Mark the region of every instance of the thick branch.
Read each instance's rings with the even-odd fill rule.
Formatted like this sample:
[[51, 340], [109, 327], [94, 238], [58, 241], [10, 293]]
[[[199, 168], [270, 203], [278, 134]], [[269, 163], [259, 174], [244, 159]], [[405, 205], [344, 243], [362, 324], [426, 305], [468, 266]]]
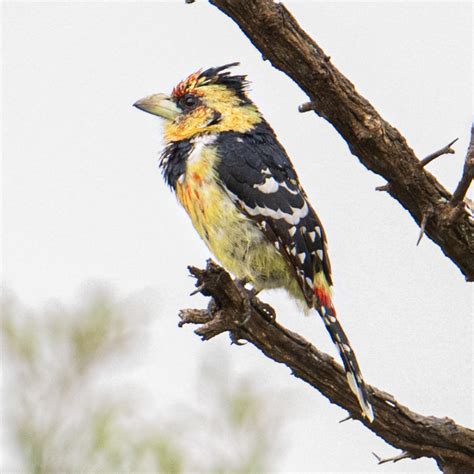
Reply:
[[[293, 375], [303, 380], [315, 388], [331, 401], [349, 412], [351, 418], [356, 419], [391, 445], [403, 451], [409, 458], [429, 457], [434, 458], [442, 470], [456, 469], [450, 472], [461, 473], [474, 472], [474, 431], [458, 425], [451, 419], [422, 416], [410, 410], [397, 402], [393, 396], [374, 387], [368, 386], [375, 412], [375, 419], [372, 424], [362, 417], [357, 401], [350, 390], [342, 368], [328, 355], [321, 352], [300, 336], [279, 325], [271, 316], [273, 310], [253, 296], [253, 294], [234, 282], [226, 271], [209, 260], [206, 270], [201, 270], [191, 266], [190, 271], [197, 279], [197, 285], [206, 296], [213, 296], [213, 311], [193, 309], [182, 310], [180, 314], [181, 319], [180, 326], [190, 323], [202, 325], [195, 331], [204, 341], [227, 331], [231, 334], [233, 342], [245, 339], [262, 351], [266, 356], [289, 367]], [[242, 315], [249, 306], [249, 299], [252, 313], [247, 322], [241, 325]]]
[[274, 66], [288, 75], [308, 94], [311, 102], [309, 108], [330, 122], [346, 141], [351, 151], [365, 167], [385, 178], [389, 184], [387, 191], [408, 211], [419, 226], [428, 209], [431, 215], [426, 224], [425, 232], [459, 268], [468, 281], [474, 281], [474, 226], [466, 209], [453, 213], [450, 193], [424, 168], [400, 132], [383, 119], [366, 99], [359, 95], [352, 83], [331, 63], [330, 59], [322, 50], [302, 29], [283, 4], [267, 0], [209, 0], [217, 7], [234, 20], [251, 41]]

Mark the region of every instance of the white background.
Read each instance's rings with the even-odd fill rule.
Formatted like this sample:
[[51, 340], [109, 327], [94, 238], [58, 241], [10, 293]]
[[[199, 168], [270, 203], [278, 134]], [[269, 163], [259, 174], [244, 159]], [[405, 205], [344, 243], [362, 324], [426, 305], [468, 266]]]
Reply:
[[[398, 453], [356, 422], [338, 423], [347, 414], [250, 346], [231, 348], [225, 335], [203, 345], [190, 328], [177, 329], [178, 309], [206, 305], [204, 297], [187, 297], [194, 286], [185, 269], [188, 264], [203, 265], [209, 253], [160, 177], [157, 164], [161, 145], [159, 120], [132, 108], [132, 102], [151, 93], [166, 92], [195, 69], [240, 61], [239, 73], [247, 73], [252, 83], [250, 95], [273, 127], [291, 157], [302, 182], [327, 231], [335, 282], [335, 303], [368, 382], [393, 394], [400, 402], [425, 415], [450, 416], [463, 425], [472, 425], [472, 292], [457, 268], [426, 236], [416, 248], [419, 229], [405, 210], [387, 194], [373, 191], [385, 181], [363, 168], [331, 125], [311, 113], [299, 114], [296, 107], [307, 99], [291, 80], [270, 66], [230, 19], [202, 0], [189, 6], [183, 2], [3, 3], [3, 282], [33, 308], [53, 298], [76, 302], [77, 289], [98, 280], [106, 282], [124, 297], [148, 288], [146, 304], [158, 315], [148, 330], [153, 336], [142, 348], [143, 363], [127, 369], [135, 380], [167, 380], [149, 388], [162, 406], [185, 398], [195, 384], [198, 361], [215, 356], [217, 348], [229, 358], [233, 372], [258, 376], [253, 381], [279, 397], [291, 391], [287, 406], [292, 417], [279, 441], [278, 471], [343, 472], [395, 472], [436, 471], [434, 461], [424, 460], [377, 466], [371, 451], [387, 457]], [[460, 136], [455, 153], [434, 161], [428, 169], [452, 192], [460, 178], [471, 122], [471, 3], [353, 3], [286, 2], [294, 16], [385, 119], [400, 130], [420, 158]], [[263, 293], [262, 297], [276, 307], [279, 320], [334, 356], [335, 352], [319, 318], [304, 318], [283, 292]]]

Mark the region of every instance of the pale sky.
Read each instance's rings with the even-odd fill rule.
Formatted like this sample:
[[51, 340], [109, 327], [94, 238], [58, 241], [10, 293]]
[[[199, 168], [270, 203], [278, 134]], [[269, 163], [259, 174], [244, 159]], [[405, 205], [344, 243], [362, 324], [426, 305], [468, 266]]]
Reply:
[[[3, 282], [26, 304], [35, 308], [55, 298], [74, 303], [78, 289], [102, 280], [124, 297], [146, 289], [155, 296], [156, 322], [149, 328], [154, 340], [143, 347], [143, 363], [130, 375], [138, 380], [168, 380], [150, 389], [163, 405], [176, 403], [195, 384], [197, 361], [213, 357], [217, 348], [226, 354], [235, 373], [259, 376], [254, 381], [277, 396], [290, 390], [293, 419], [288, 425], [277, 466], [278, 472], [436, 472], [434, 461], [424, 460], [377, 466], [371, 451], [389, 457], [398, 453], [356, 422], [337, 424], [347, 414], [250, 346], [230, 347], [226, 335], [204, 344], [189, 329], [176, 328], [179, 308], [206, 306], [203, 296], [188, 297], [194, 286], [186, 271], [187, 264], [202, 266], [210, 255], [160, 176], [157, 163], [161, 144], [159, 119], [135, 110], [131, 104], [147, 94], [170, 91], [175, 84], [196, 69], [240, 61], [238, 72], [247, 74], [252, 83], [250, 94], [276, 132], [293, 161], [305, 189], [327, 231], [334, 276], [336, 308], [358, 356], [366, 380], [424, 415], [447, 416], [464, 425], [472, 426], [472, 291], [458, 270], [427, 237], [416, 247], [419, 229], [408, 214], [393, 198], [374, 189], [385, 181], [363, 168], [331, 125], [312, 113], [299, 114], [296, 107], [307, 98], [289, 78], [270, 66], [230, 19], [202, 0], [190, 5], [179, 2], [3, 2], [3, 240]], [[427, 3], [285, 2], [300, 23], [387, 121], [400, 130], [420, 158], [459, 137], [455, 152], [430, 164], [429, 169], [448, 190], [453, 191], [460, 177], [471, 127], [471, 3]], [[335, 357], [336, 353], [319, 317], [305, 318], [283, 292], [264, 292], [261, 298], [275, 306], [280, 321]]]

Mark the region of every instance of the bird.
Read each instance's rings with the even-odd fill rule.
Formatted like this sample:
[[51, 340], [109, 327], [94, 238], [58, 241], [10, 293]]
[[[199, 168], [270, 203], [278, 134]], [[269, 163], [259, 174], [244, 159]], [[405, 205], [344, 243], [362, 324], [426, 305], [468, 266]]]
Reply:
[[164, 146], [159, 163], [165, 181], [175, 193], [179, 202], [188, 214], [196, 231], [222, 266], [239, 280], [251, 283], [255, 291], [283, 287], [306, 311], [317, 310], [342, 359], [349, 386], [357, 399], [363, 416], [371, 423], [374, 419], [374, 413], [355, 353], [337, 317], [332, 298], [333, 282], [325, 232], [320, 220], [310, 203], [287, 153], [278, 140], [275, 133], [248, 94], [249, 82], [246, 75], [234, 74], [230, 69], [241, 63], [235, 62], [221, 66], [198, 70], [177, 84], [170, 94], [159, 93], [144, 97], [133, 104], [138, 109], [162, 118]]

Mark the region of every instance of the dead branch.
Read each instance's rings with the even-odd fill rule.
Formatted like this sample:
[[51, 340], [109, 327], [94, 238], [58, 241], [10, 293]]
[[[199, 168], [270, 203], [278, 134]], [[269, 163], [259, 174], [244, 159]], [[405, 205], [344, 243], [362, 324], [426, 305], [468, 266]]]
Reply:
[[409, 454], [405, 452], [403, 452], [399, 455], [388, 458], [382, 458], [379, 456], [374, 452], [372, 453], [377, 460], [379, 465], [391, 462], [395, 463], [401, 460], [405, 459], [410, 458]]
[[420, 226], [420, 231], [418, 239], [416, 243], [417, 247], [418, 246], [423, 237], [428, 219], [433, 215], [433, 211], [432, 208], [430, 208], [424, 212], [422, 218], [422, 220]]
[[[250, 40], [266, 59], [296, 82], [301, 89], [307, 93], [310, 102], [301, 106], [300, 111], [313, 110], [332, 124], [348, 144], [351, 151], [365, 167], [385, 178], [389, 185], [386, 191], [400, 203], [411, 215], [417, 224], [421, 225], [426, 208], [434, 210], [427, 222], [424, 231], [456, 265], [468, 281], [474, 281], [474, 222], [470, 220], [470, 213], [463, 207], [454, 212], [450, 203], [452, 196], [422, 165], [400, 132], [383, 119], [368, 101], [357, 92], [353, 84], [333, 65], [324, 52], [304, 31], [283, 4], [267, 0], [208, 0], [235, 21]], [[458, 194], [465, 195], [465, 183]]]
[[423, 167], [430, 163], [432, 161], [441, 156], [448, 154], [455, 154], [455, 149], [451, 148], [454, 143], [458, 141], [459, 138], [456, 138], [448, 144], [442, 148], [430, 154], [420, 161], [421, 166]]
[[316, 110], [315, 109], [315, 104], [312, 102], [307, 102], [302, 104], [298, 107], [298, 111], [301, 113], [303, 113]]
[[[375, 419], [372, 424], [362, 417], [358, 403], [349, 388], [342, 367], [328, 355], [321, 352], [300, 336], [277, 323], [273, 315], [274, 311], [255, 297], [253, 293], [234, 282], [226, 271], [209, 260], [206, 269], [202, 270], [191, 266], [190, 271], [197, 279], [197, 286], [207, 296], [212, 296], [212, 310], [187, 309], [180, 312], [180, 326], [191, 323], [200, 325], [196, 332], [204, 341], [228, 331], [233, 342], [245, 340], [256, 346], [268, 357], [277, 362], [285, 364], [293, 375], [303, 380], [318, 390], [333, 403], [346, 410], [351, 418], [360, 422], [391, 445], [403, 452], [403, 457], [397, 457], [393, 459], [429, 457], [434, 458], [440, 467], [446, 472], [450, 469], [458, 469], [450, 472], [463, 473], [474, 472], [474, 431], [458, 425], [451, 419], [420, 415], [402, 405], [391, 395], [371, 386], [367, 386], [375, 412]], [[243, 314], [249, 307], [250, 301], [251, 317], [242, 325]]]

